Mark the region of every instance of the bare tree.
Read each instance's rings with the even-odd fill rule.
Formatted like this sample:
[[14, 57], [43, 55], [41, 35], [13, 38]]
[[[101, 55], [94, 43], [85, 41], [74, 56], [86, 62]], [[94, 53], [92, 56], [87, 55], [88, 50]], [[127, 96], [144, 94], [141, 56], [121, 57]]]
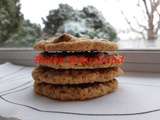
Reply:
[[158, 35], [158, 32], [160, 28], [160, 9], [159, 11], [160, 4], [160, 0], [139, 0], [137, 6], [138, 7], [142, 8], [142, 11], [144, 15], [144, 21], [145, 19], [147, 24], [145, 25], [138, 21], [137, 17], [133, 16], [133, 18], [135, 21], [135, 22], [137, 25], [141, 30], [140, 30], [133, 26], [132, 22], [130, 21], [124, 13], [125, 12], [121, 10], [121, 14], [123, 15], [125, 20], [128, 24], [130, 28], [133, 32], [135, 32], [139, 34], [144, 38], [142, 39], [153, 40], [157, 39]]

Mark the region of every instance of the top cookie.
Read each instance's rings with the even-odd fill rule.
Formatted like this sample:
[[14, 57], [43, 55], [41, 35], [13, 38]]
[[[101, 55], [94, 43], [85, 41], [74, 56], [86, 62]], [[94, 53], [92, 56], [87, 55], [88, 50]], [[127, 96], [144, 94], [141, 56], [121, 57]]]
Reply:
[[73, 36], [69, 34], [64, 33], [64, 34], [56, 38], [54, 37], [50, 38], [47, 40], [42, 40], [35, 44], [34, 49], [38, 51], [114, 51], [118, 49], [118, 47], [116, 43], [108, 41], [108, 40], [97, 39], [95, 40], [84, 38], [78, 38]]

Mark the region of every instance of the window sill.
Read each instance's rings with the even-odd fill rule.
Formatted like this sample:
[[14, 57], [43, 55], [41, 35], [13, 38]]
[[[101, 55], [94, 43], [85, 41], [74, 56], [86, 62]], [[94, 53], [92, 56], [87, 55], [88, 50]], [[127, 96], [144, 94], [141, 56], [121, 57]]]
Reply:
[[[124, 70], [127, 71], [145, 72], [160, 72], [160, 50], [120, 50], [119, 53], [125, 56], [126, 56], [126, 61], [123, 67]], [[35, 65], [33, 61], [33, 59], [36, 53], [32, 48], [0, 48], [0, 63], [10, 62], [16, 64], [29, 66], [33, 66]]]

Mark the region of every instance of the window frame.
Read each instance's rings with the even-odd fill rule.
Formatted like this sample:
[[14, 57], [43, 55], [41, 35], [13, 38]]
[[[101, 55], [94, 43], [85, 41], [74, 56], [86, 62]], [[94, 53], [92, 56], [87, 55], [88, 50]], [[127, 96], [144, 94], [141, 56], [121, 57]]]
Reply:
[[[152, 50], [146, 49], [137, 50], [131, 49], [122, 49], [118, 52], [126, 57], [125, 64], [124, 63], [123, 68], [125, 71], [132, 72], [160, 72], [160, 49], [150, 49]], [[31, 48], [0, 48], [0, 64], [7, 62], [10, 62], [14, 64], [29, 66], [35, 66], [35, 64], [33, 60], [36, 53], [37, 54], [32, 48]]]

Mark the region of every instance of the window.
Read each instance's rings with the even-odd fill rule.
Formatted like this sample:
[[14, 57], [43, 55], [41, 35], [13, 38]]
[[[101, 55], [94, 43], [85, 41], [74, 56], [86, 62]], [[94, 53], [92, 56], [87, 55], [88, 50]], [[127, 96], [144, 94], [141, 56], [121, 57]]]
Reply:
[[[44, 0], [40, 1], [36, 0], [32, 1], [32, 4], [26, 0], [15, 1], [2, 2], [1, 15], [1, 30], [0, 34], [1, 40], [1, 47], [31, 47], [37, 40], [41, 39], [46, 35], [55, 35], [56, 33], [67, 32], [78, 36], [82, 36], [94, 38], [103, 38], [117, 41], [122, 49], [156, 49], [160, 48], [159, 32], [160, 4], [158, 0], [150, 3], [149, 0], [142, 1], [142, 0], [129, 1], [127, 0], [114, 0], [110, 1], [100, 0], [96, 0], [92, 1], [88, 0], [79, 0], [78, 5], [76, 1], [58, 0], [60, 1]], [[152, 15], [152, 18], [148, 17]], [[152, 6], [152, 9], [149, 8]]]
[[[160, 4], [159, 0], [136, 0], [132, 1], [124, 0], [91, 0], [79, 0], [79, 2], [75, 1], [59, 0], [40, 0], [35, 0], [31, 2], [27, 0], [14, 1], [2, 2], [6, 0], [2, 0], [1, 4], [0, 13], [0, 48], [1, 46], [0, 53], [1, 63], [8, 60], [17, 63], [17, 58], [18, 59], [22, 59], [18, 61], [18, 62], [27, 65], [31, 65], [31, 60], [33, 57], [32, 50], [32, 46], [35, 42], [39, 40], [47, 37], [53, 35], [64, 32], [68, 32], [77, 36], [87, 37], [94, 38], [101, 38], [108, 39], [114, 41], [118, 43], [120, 47], [120, 52], [126, 56], [127, 56], [126, 67], [133, 66], [128, 70], [138, 70], [146, 68], [147, 65], [149, 70], [150, 66], [155, 66], [155, 71], [159, 71], [160, 57], [160, 41], [159, 37], [160, 21]], [[138, 67], [143, 64], [144, 67]], [[148, 20], [150, 23], [149, 25]]]

